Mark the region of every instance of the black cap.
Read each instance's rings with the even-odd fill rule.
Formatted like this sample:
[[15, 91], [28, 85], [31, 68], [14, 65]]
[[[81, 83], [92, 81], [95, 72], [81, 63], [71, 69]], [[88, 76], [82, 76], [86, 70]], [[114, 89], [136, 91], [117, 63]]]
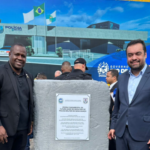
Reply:
[[84, 64], [85, 64], [86, 68], [87, 71], [89, 69], [87, 68], [85, 59], [81, 58], [77, 58], [74, 63], [75, 64], [79, 64], [77, 63]]

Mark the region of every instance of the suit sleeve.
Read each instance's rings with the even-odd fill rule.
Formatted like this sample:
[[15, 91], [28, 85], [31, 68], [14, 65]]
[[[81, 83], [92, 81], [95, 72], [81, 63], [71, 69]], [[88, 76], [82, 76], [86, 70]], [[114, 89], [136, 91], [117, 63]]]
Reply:
[[118, 113], [120, 106], [119, 93], [119, 88], [117, 88], [116, 97], [115, 98], [115, 102], [114, 109], [112, 114], [111, 127], [109, 128], [114, 129], [115, 129], [115, 127], [117, 120]]

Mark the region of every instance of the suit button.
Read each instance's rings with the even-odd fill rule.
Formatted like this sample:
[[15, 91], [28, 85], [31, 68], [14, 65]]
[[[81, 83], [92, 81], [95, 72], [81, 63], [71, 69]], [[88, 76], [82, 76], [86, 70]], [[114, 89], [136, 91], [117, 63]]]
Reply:
[[128, 117], [128, 115], [125, 116]]

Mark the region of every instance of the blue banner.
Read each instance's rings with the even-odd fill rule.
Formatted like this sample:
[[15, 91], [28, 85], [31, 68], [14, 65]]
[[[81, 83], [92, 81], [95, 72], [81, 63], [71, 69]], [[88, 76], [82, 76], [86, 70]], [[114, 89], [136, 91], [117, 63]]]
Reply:
[[[123, 73], [128, 70], [130, 69], [127, 63], [126, 52], [127, 51], [118, 51], [120, 52], [116, 52], [105, 56], [97, 59], [87, 64], [87, 67], [90, 69], [86, 72], [92, 74], [92, 78], [95, 80], [101, 81], [105, 81], [106, 83], [106, 77], [107, 71], [109, 71], [111, 69], [117, 69], [119, 73], [119, 74]], [[149, 66], [150, 64], [150, 45], [146, 47], [147, 49], [147, 57], [146, 62]]]

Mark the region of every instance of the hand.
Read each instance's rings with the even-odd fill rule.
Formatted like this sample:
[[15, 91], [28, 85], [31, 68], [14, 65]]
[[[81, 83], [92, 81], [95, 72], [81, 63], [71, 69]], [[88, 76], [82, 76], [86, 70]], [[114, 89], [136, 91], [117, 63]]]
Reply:
[[110, 140], [115, 138], [115, 130], [113, 129], [111, 129], [108, 134], [108, 139], [110, 139]]
[[[147, 144], [149, 145], [150, 143], [150, 139]], [[150, 150], [150, 147], [149, 148]]]
[[32, 134], [33, 129], [33, 125], [31, 123], [30, 132], [29, 131], [28, 135]]
[[3, 144], [8, 142], [7, 138], [8, 136], [4, 127], [2, 126], [0, 126], [0, 143], [2, 143]]

